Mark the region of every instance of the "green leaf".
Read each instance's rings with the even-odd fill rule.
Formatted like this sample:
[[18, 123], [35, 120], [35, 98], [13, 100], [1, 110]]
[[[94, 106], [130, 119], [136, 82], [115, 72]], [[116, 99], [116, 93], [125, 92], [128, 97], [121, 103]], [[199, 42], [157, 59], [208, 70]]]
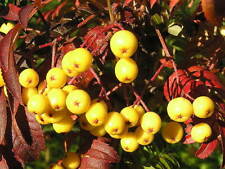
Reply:
[[168, 163], [164, 158], [160, 157], [159, 159], [161, 163], [165, 166], [166, 169], [171, 169], [170, 165]]
[[168, 27], [168, 33], [172, 35], [177, 36], [179, 35], [183, 28], [183, 27], [175, 24], [173, 25]]

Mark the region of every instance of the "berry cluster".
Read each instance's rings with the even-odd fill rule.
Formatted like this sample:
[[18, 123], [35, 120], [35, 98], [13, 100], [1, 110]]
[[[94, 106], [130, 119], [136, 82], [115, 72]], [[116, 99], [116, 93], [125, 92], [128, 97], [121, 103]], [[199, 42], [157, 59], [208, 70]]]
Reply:
[[5, 24], [4, 22], [0, 27], [0, 32], [6, 34], [14, 27], [14, 24], [13, 24], [9, 22]]
[[[201, 96], [196, 98], [193, 102], [193, 104], [188, 100], [182, 97], [179, 97], [174, 99], [170, 101], [167, 107], [167, 111], [169, 116], [173, 121], [174, 122], [170, 122], [163, 127], [162, 131], [162, 135], [165, 140], [169, 143], [176, 143], [180, 141], [182, 139], [183, 135], [183, 129], [180, 123], [177, 122], [184, 122], [188, 120], [193, 116], [201, 119], [208, 118], [212, 116], [214, 112], [214, 102], [209, 97], [205, 96]], [[195, 142], [202, 143], [208, 141], [208, 140], [212, 134], [212, 130], [209, 124], [205, 122], [201, 122], [194, 125], [191, 130], [191, 137]]]

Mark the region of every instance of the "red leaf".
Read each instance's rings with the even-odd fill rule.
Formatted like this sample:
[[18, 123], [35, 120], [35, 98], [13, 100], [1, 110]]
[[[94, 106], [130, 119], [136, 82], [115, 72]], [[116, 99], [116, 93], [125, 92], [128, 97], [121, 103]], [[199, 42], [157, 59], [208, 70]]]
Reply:
[[168, 60], [168, 58], [164, 58], [160, 59], [160, 64], [161, 62], [164, 66], [165, 67], [169, 68], [173, 68], [173, 64], [171, 60]]
[[3, 143], [5, 135], [6, 128], [7, 122], [7, 112], [6, 107], [7, 105], [5, 97], [3, 90], [3, 88], [1, 88], [0, 91], [0, 145], [3, 145]]
[[220, 141], [221, 143], [221, 148], [223, 155], [223, 159], [222, 163], [221, 168], [224, 168], [225, 166], [225, 126], [223, 125], [221, 125], [219, 129], [220, 131], [221, 137]]
[[195, 142], [191, 137], [190, 133], [189, 135], [187, 135], [185, 136], [183, 144], [191, 144]]
[[96, 158], [88, 157], [82, 157], [81, 162], [80, 168], [78, 169], [110, 169], [110, 163], [108, 163], [104, 160], [100, 159], [96, 160]]
[[196, 152], [195, 154], [196, 156], [197, 157], [201, 159], [205, 159], [206, 158], [212, 154], [216, 148], [218, 144], [218, 140], [216, 139], [212, 140], [211, 142], [207, 143], [202, 143], [200, 147]]
[[[7, 162], [4, 157], [0, 154], [0, 168], [3, 169], [9, 169]], [[1, 150], [1, 149], [0, 148], [0, 150]]]
[[123, 5], [124, 7], [129, 6], [129, 4], [134, 0], [125, 0]]
[[29, 19], [37, 12], [37, 7], [36, 9], [35, 5], [31, 4], [29, 5], [28, 5], [22, 8], [19, 13], [19, 20], [23, 27], [27, 27]]
[[13, 4], [9, 3], [8, 7], [9, 9], [8, 13], [4, 16], [2, 16], [4, 19], [13, 21], [17, 21], [19, 18], [19, 11], [22, 9], [18, 7]]
[[215, 0], [203, 0], [201, 1], [202, 9], [203, 11], [206, 19], [212, 24], [217, 25], [219, 24], [219, 20], [216, 13], [215, 4]]
[[149, 0], [151, 8], [152, 8], [157, 1], [158, 0]]
[[170, 2], [169, 7], [171, 11], [172, 11], [175, 6], [181, 1], [179, 0], [170, 0]]

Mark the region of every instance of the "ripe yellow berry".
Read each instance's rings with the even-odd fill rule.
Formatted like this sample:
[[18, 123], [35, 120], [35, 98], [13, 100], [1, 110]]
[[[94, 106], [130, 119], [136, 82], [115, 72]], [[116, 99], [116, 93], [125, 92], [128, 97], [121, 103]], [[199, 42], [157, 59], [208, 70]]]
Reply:
[[123, 83], [130, 83], [135, 80], [138, 74], [138, 67], [135, 61], [130, 58], [124, 58], [120, 59], [116, 64], [115, 69], [115, 74], [118, 80]]
[[110, 136], [111, 137], [115, 139], [121, 139], [124, 135], [128, 133], [128, 126], [126, 125], [122, 133], [118, 134], [109, 134]]
[[48, 86], [50, 88], [59, 88], [63, 87], [66, 83], [67, 81], [67, 77], [63, 70], [61, 68], [55, 67], [56, 68], [51, 68], [48, 72], [46, 76], [47, 87]]
[[152, 143], [152, 142], [154, 139], [154, 135], [150, 133], [146, 132], [140, 127], [138, 127], [135, 131], [136, 139], [137, 137], [137, 142], [141, 145], [147, 145], [151, 143]]
[[40, 94], [36, 94], [36, 95], [31, 96], [29, 100], [28, 101], [27, 106], [28, 112], [34, 113], [37, 114], [42, 114], [48, 112], [50, 109], [50, 107], [48, 99], [46, 96]]
[[41, 116], [44, 114], [36, 114], [35, 117], [36, 120], [39, 124], [44, 125], [51, 123], [49, 121], [45, 119], [46, 118]]
[[19, 78], [19, 82], [21, 85], [22, 86], [26, 88], [32, 88], [36, 87], [39, 81], [39, 77], [38, 73], [33, 69], [29, 68], [24, 70], [20, 73]]
[[97, 99], [93, 101], [85, 115], [86, 115], [86, 118], [89, 123], [93, 126], [99, 126], [103, 125], [103, 124], [105, 121], [107, 117], [108, 109], [107, 104], [102, 100]]
[[0, 70], [0, 87], [4, 86], [5, 84], [2, 74], [1, 68]]
[[153, 134], [157, 133], [160, 130], [161, 126], [161, 119], [159, 115], [157, 113], [153, 112], [146, 112], [142, 117], [140, 122], [141, 124], [142, 129], [146, 132]]
[[137, 125], [139, 119], [139, 115], [135, 109], [133, 107], [129, 106], [130, 107], [126, 107], [121, 110], [121, 112], [120, 112], [128, 125], [128, 127], [133, 127]]
[[91, 99], [89, 95], [86, 91], [80, 89], [76, 89], [76, 90], [71, 91], [68, 95], [66, 99], [66, 105], [69, 111], [75, 114], [82, 114], [86, 112], [89, 108], [90, 107]]
[[65, 92], [67, 93], [65, 94], [68, 94], [72, 91], [78, 88], [74, 85], [66, 85], [61, 89]]
[[70, 51], [69, 53], [66, 53], [68, 54], [64, 56], [64, 58], [63, 58], [61, 63], [63, 71], [65, 72], [67, 76], [71, 77], [75, 77], [79, 75], [80, 74], [75, 68], [71, 58], [72, 58], [70, 54], [69, 56]]
[[64, 167], [58, 164], [55, 164], [51, 166], [50, 169], [64, 169]]
[[125, 58], [130, 57], [136, 52], [138, 45], [138, 41], [135, 35], [131, 32], [127, 30], [122, 30], [117, 32], [112, 36], [112, 37], [110, 41], [110, 47], [114, 55], [120, 58]]
[[125, 127], [125, 121], [123, 117], [120, 113], [116, 112], [111, 112], [109, 113], [108, 114], [107, 119], [105, 123], [105, 128], [106, 132], [113, 135], [117, 134], [121, 134], [124, 131]]
[[184, 131], [183, 132], [183, 127], [181, 126], [182, 125], [176, 122], [170, 122], [166, 124], [162, 129], [162, 136], [165, 141], [171, 144], [173, 144], [177, 143], [182, 139]]
[[129, 132], [127, 133], [122, 137], [120, 141], [122, 149], [127, 152], [134, 152], [139, 146], [138, 142], [137, 141], [136, 135], [133, 133]]
[[82, 114], [79, 118], [79, 123], [81, 128], [85, 130], [89, 131], [95, 128], [95, 127], [90, 124], [87, 120], [85, 114]]
[[58, 111], [50, 110], [49, 112], [41, 114], [41, 116], [46, 122], [51, 123], [55, 123], [61, 121], [63, 119], [68, 115], [69, 115], [69, 114], [68, 110], [64, 109], [65, 110]]
[[62, 162], [63, 166], [67, 169], [75, 169], [79, 167], [80, 163], [80, 157], [77, 153], [73, 152], [67, 152], [65, 157]]
[[66, 94], [62, 89], [56, 88], [52, 88], [54, 89], [50, 89], [47, 96], [48, 96], [49, 101], [51, 106], [55, 111], [59, 111], [64, 109], [66, 106]]
[[13, 24], [9, 22], [7, 24], [3, 23], [0, 28], [0, 32], [7, 34], [10, 30], [14, 28], [14, 24]]
[[197, 98], [196, 98], [193, 103], [193, 107], [194, 115], [200, 118], [207, 118], [211, 116], [214, 112], [214, 106], [215, 108], [213, 100], [206, 96], [201, 96]]
[[97, 137], [101, 137], [105, 135], [106, 133], [104, 126], [103, 124], [102, 126], [100, 126], [96, 127], [91, 130], [90, 131], [91, 134]]
[[134, 105], [133, 107], [139, 115], [139, 119], [145, 112], [144, 108], [140, 105]]
[[72, 65], [76, 72], [83, 72], [90, 68], [93, 60], [93, 56], [92, 55], [87, 49], [83, 48], [78, 48], [69, 52], [63, 57], [62, 62], [63, 66], [71, 69]]
[[182, 97], [178, 97], [178, 98], [173, 99], [168, 103], [167, 110], [169, 117], [173, 120], [179, 122], [184, 122], [190, 118], [193, 113], [193, 109], [192, 105], [190, 101]]
[[30, 97], [32, 97], [34, 95], [38, 94], [37, 88], [22, 88], [22, 94], [21, 92], [22, 98], [22, 100], [25, 105], [26, 105]]
[[208, 125], [210, 124], [204, 123], [199, 123], [195, 125], [194, 125], [191, 130], [191, 137], [195, 142], [202, 143], [208, 141], [209, 138], [212, 134], [212, 130], [210, 126]]
[[54, 130], [58, 133], [66, 133], [71, 131], [75, 122], [73, 120], [69, 115], [66, 115], [63, 119], [58, 122], [52, 124]]

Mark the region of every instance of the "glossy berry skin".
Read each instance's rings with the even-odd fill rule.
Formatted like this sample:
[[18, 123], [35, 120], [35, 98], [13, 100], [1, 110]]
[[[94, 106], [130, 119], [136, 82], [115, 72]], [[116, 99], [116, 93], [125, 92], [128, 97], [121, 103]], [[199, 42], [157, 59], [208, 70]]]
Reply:
[[138, 67], [136, 63], [133, 59], [129, 58], [124, 58], [120, 59], [116, 64], [115, 69], [115, 74], [118, 80], [123, 83], [130, 83], [135, 80], [138, 74]]
[[3, 87], [5, 84], [2, 74], [1, 68], [0, 70], [0, 87]]
[[95, 127], [90, 124], [87, 120], [85, 114], [82, 114], [79, 118], [79, 123], [81, 128], [88, 131], [93, 130]]
[[48, 112], [50, 109], [50, 107], [48, 99], [46, 96], [39, 94], [35, 94], [37, 95], [34, 95], [31, 97], [30, 98], [28, 101], [27, 106], [27, 110], [32, 113], [38, 114], [42, 114]]
[[64, 167], [58, 164], [54, 164], [54, 165], [49, 168], [51, 169], [64, 169]]
[[58, 111], [63, 110], [66, 106], [66, 94], [62, 89], [56, 88], [52, 88], [54, 89], [50, 89], [47, 95], [51, 106], [55, 111]]
[[122, 109], [120, 113], [121, 113], [126, 122], [128, 126], [129, 127], [133, 127], [137, 125], [139, 119], [139, 115], [135, 109], [133, 107], [129, 106], [130, 107], [126, 107]]
[[133, 152], [138, 149], [139, 145], [137, 141], [136, 135], [133, 133], [129, 132], [127, 133], [122, 137], [120, 141], [122, 149], [127, 152]]
[[93, 101], [85, 115], [86, 115], [86, 118], [89, 123], [93, 126], [99, 126], [104, 125], [102, 124], [106, 121], [108, 110], [107, 104], [102, 100], [97, 99]]
[[105, 135], [106, 133], [104, 125], [96, 127], [91, 130], [90, 131], [91, 134], [97, 137], [101, 137]]
[[180, 142], [183, 137], [183, 132], [184, 134], [183, 127], [177, 122], [172, 121], [172, 122], [167, 123], [162, 129], [162, 133], [161, 133], [163, 138], [167, 143], [174, 144]]
[[89, 95], [86, 91], [80, 89], [76, 89], [76, 90], [71, 91], [68, 95], [66, 99], [66, 105], [69, 111], [73, 113], [78, 115], [81, 114], [85, 113], [89, 108], [91, 103], [91, 99]]
[[146, 132], [140, 127], [138, 127], [135, 131], [136, 138], [138, 143], [141, 145], [147, 145], [151, 143], [152, 143], [152, 142], [154, 139], [154, 135], [150, 133]]
[[33, 88], [37, 86], [39, 82], [39, 77], [38, 73], [33, 69], [29, 68], [24, 70], [20, 73], [19, 77], [19, 81], [20, 85], [26, 88]]
[[71, 131], [73, 127], [74, 123], [73, 119], [68, 115], [66, 116], [61, 120], [58, 122], [52, 124], [53, 128], [55, 131], [55, 132], [60, 133], [66, 133]]
[[195, 125], [194, 125], [191, 130], [191, 137], [195, 142], [202, 143], [208, 141], [209, 138], [212, 134], [212, 130], [210, 126], [208, 125], [210, 124], [204, 123], [199, 123]]
[[66, 84], [67, 80], [67, 76], [61, 68], [55, 67], [56, 68], [51, 68], [48, 72], [46, 76], [47, 87], [48, 86], [50, 88], [60, 88], [64, 86]]
[[74, 66], [71, 58], [72, 58], [70, 54], [68, 54], [63, 57], [65, 58], [63, 58], [61, 63], [63, 71], [65, 72], [67, 76], [71, 77], [75, 77], [79, 75], [81, 73], [77, 71]]
[[131, 32], [127, 30], [121, 30], [115, 33], [114, 34], [110, 40], [110, 47], [113, 54], [117, 57], [122, 58], [126, 58], [130, 57], [136, 52], [138, 45], [138, 41], [135, 35]]
[[51, 123], [46, 119], [44, 119], [46, 118], [41, 116], [44, 114], [36, 114], [35, 117], [36, 120], [39, 124], [44, 125]]
[[10, 30], [14, 28], [14, 24], [13, 24], [9, 22], [7, 24], [3, 23], [0, 28], [0, 32], [7, 34]]
[[[76, 49], [71, 51], [66, 54], [63, 58], [62, 63], [64, 66], [65, 67], [72, 67], [73, 65], [73, 70], [77, 71], [75, 72], [80, 72], [80, 73], [85, 71], [89, 69], [91, 66], [93, 60], [93, 56], [87, 49], [83, 48], [78, 48]], [[68, 60], [70, 61], [67, 61]]]
[[177, 122], [184, 122], [188, 120], [192, 115], [193, 114], [193, 110], [192, 103], [188, 100], [182, 97], [178, 97], [178, 98], [173, 99], [168, 103], [167, 107], [167, 111], [169, 116], [171, 120], [173, 120]]
[[215, 105], [214, 104], [213, 100], [206, 96], [201, 96], [197, 98], [193, 101], [193, 107], [194, 115], [200, 118], [209, 118], [214, 112]]
[[77, 153], [73, 152], [67, 152], [65, 157], [64, 157], [62, 162], [63, 166], [67, 169], [75, 169], [79, 167], [80, 163], [80, 157]]
[[161, 126], [161, 119], [159, 115], [157, 113], [153, 112], [146, 112], [142, 117], [140, 122], [142, 129], [146, 132], [153, 134], [157, 133], [160, 130]]
[[30, 97], [32, 97], [34, 95], [38, 94], [37, 88], [22, 88], [22, 94], [21, 92], [22, 98], [22, 100], [25, 105], [26, 105]]
[[139, 115], [139, 119], [145, 112], [144, 108], [140, 105], [135, 105], [133, 106], [132, 106], [136, 111]]
[[59, 111], [50, 110], [49, 112], [41, 114], [41, 117], [47, 121], [49, 123], [54, 123], [58, 122], [62, 120], [67, 116], [69, 115], [69, 114], [68, 110], [64, 110], [66, 109]]
[[125, 128], [125, 121], [123, 117], [120, 113], [116, 112], [112, 112], [108, 113], [107, 119], [105, 123], [105, 128], [106, 132], [113, 135], [117, 134], [121, 134]]
[[67, 95], [72, 91], [78, 88], [74, 85], [65, 85], [62, 89]]
[[122, 133], [118, 134], [109, 134], [110, 136], [111, 137], [115, 139], [121, 139], [124, 135], [128, 133], [128, 126], [126, 125]]

